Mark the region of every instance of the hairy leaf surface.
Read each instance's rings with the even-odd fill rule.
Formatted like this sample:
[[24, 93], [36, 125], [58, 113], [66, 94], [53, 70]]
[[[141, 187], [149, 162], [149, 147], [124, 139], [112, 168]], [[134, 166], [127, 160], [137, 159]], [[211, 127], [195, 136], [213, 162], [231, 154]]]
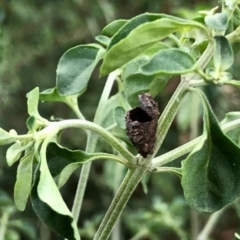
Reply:
[[217, 211], [233, 201], [240, 196], [240, 150], [222, 131], [208, 101], [203, 93], [200, 91], [195, 90], [199, 95], [203, 104], [204, 110], [204, 130], [201, 139], [194, 149], [183, 163], [182, 170], [182, 184], [185, 197], [189, 205], [200, 211], [211, 212]]

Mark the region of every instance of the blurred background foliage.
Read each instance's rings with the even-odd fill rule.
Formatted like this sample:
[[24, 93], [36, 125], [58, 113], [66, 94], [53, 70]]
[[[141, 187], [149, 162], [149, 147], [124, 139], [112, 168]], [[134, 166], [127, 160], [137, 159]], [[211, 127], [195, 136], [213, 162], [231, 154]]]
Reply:
[[[143, 0], [111, 0], [64, 0], [0, 0], [0, 126], [7, 130], [16, 129], [18, 133], [25, 133], [27, 129], [25, 123], [27, 118], [26, 99], [26, 93], [38, 85], [41, 90], [54, 87], [57, 63], [62, 54], [71, 47], [81, 44], [93, 42], [95, 36], [101, 34], [101, 29], [110, 22], [119, 18], [128, 19], [144, 12], [162, 12], [190, 18], [197, 17], [197, 10], [209, 10], [217, 5], [217, 1], [185, 0], [166, 1], [162, 0], [151, 1]], [[184, 240], [189, 239], [201, 230], [209, 214], [197, 214], [186, 205], [183, 196], [180, 180], [177, 176], [166, 174], [154, 174], [147, 181], [148, 191], [146, 195], [141, 185], [137, 188], [125, 210], [121, 220], [121, 227], [116, 228], [112, 240], [128, 239], [135, 240], [179, 239]], [[122, 165], [106, 162], [95, 162], [92, 168], [80, 217], [79, 224], [83, 240], [92, 239], [97, 228], [126, 170]], [[12, 197], [16, 173], [16, 166], [9, 168], [5, 160], [5, 148], [0, 148], [0, 202], [1, 218], [10, 217], [6, 240], [37, 240], [59, 240], [58, 236], [50, 232], [37, 218], [32, 211], [30, 203], [24, 213], [15, 210]], [[177, 120], [173, 125], [165, 141], [162, 152], [170, 150], [187, 141], [192, 137], [190, 124], [188, 121], [190, 114], [188, 106], [192, 101], [186, 101]], [[240, 95], [237, 91], [229, 87], [222, 88], [208, 88], [207, 93], [220, 119], [222, 118], [227, 110], [239, 110]], [[92, 77], [86, 92], [79, 101], [80, 107], [87, 119], [92, 119], [104, 84], [105, 79], [98, 79], [98, 70]], [[220, 221], [210, 239], [227, 240], [233, 239], [233, 233], [238, 230], [239, 222], [238, 213], [240, 208], [236, 207], [237, 211], [230, 208], [223, 217], [226, 221]], [[52, 116], [63, 118], [75, 118], [74, 114], [65, 105], [58, 103], [45, 103], [40, 105], [40, 113], [48, 119]], [[70, 130], [64, 133], [64, 141], [69, 147], [84, 149], [85, 145], [85, 134]], [[80, 171], [76, 171], [61, 191], [69, 207], [71, 208]], [[178, 79], [170, 81], [166, 88], [158, 97], [160, 113], [166, 104], [178, 83]], [[240, 79], [239, 67], [237, 63], [231, 68], [236, 79]], [[173, 166], [180, 166], [180, 161], [176, 161]], [[199, 125], [202, 121], [197, 118]], [[192, 134], [197, 135], [202, 132]]]

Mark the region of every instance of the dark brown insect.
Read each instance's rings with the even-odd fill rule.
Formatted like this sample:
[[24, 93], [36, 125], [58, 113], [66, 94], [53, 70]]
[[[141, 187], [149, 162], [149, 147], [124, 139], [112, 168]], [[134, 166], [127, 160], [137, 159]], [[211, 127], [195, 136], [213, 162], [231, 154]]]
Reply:
[[154, 101], [149, 93], [144, 93], [139, 96], [140, 107], [137, 107], [127, 112], [126, 117], [125, 116], [127, 134], [133, 144], [137, 149], [140, 154], [145, 158], [146, 158], [148, 154], [152, 154], [155, 141], [155, 136], [157, 127], [157, 123], [159, 115], [158, 107], [158, 103]]

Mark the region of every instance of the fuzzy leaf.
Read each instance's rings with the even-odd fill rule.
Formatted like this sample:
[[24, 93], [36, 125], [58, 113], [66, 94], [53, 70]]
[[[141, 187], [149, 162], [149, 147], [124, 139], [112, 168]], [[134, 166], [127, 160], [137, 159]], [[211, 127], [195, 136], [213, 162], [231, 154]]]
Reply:
[[35, 88], [31, 91], [28, 93], [27, 92], [27, 96], [28, 100], [27, 99], [28, 113], [31, 117], [32, 115], [36, 117], [39, 116], [38, 110], [39, 94], [39, 88], [37, 87]]
[[194, 64], [195, 62], [193, 58], [187, 53], [181, 50], [173, 48], [169, 49], [161, 50], [154, 55], [152, 57], [146, 64], [141, 67], [141, 72], [146, 75], [150, 75], [165, 74], [180, 74], [189, 72], [194, 70]]
[[149, 61], [150, 57], [148, 56], [140, 56], [127, 63], [124, 67], [122, 71], [123, 87], [125, 96], [132, 107], [139, 105], [138, 104], [138, 95], [142, 94], [142, 93], [146, 92], [150, 93], [153, 97], [155, 96], [164, 88], [170, 77], [169, 75], [163, 74], [153, 76], [149, 76], [145, 75], [141, 72], [140, 71], [141, 67]]
[[111, 37], [115, 34], [116, 34], [119, 29], [129, 21], [127, 20], [121, 19], [117, 19], [119, 20], [116, 20], [112, 22], [103, 28], [105, 29], [102, 30], [102, 34], [106, 35], [107, 36]]
[[108, 46], [111, 40], [111, 39], [106, 36], [102, 35], [98, 35], [100, 36], [96, 36], [95, 39], [97, 41], [103, 45], [104, 46]]
[[208, 101], [203, 93], [196, 89], [199, 95], [203, 104], [204, 110], [204, 130], [201, 139], [194, 149], [183, 163], [182, 170], [182, 184], [184, 191], [185, 198], [190, 206], [200, 211], [211, 212], [217, 211], [233, 201], [240, 196], [240, 160], [239, 162], [240, 154], [240, 150], [222, 131]]
[[11, 166], [17, 161], [20, 159], [22, 152], [23, 151], [26, 149], [26, 146], [22, 146], [21, 143], [22, 142], [17, 142], [15, 143], [9, 147], [6, 153], [6, 159], [9, 166]]
[[63, 147], [58, 144], [54, 143], [50, 143], [48, 146], [47, 151], [47, 161], [50, 173], [56, 182], [56, 183], [59, 188], [63, 186], [69, 178], [74, 171], [78, 168], [84, 163], [89, 162], [94, 160], [105, 159], [111, 159], [118, 160], [113, 158], [113, 155], [109, 154], [95, 153], [87, 153], [83, 151], [79, 150], [72, 150]]
[[37, 120], [35, 116], [29, 116], [29, 117], [26, 122], [27, 127], [30, 131], [34, 132], [32, 131], [35, 131], [36, 127], [36, 124]]
[[25, 208], [29, 194], [30, 194], [32, 182], [32, 168], [34, 152], [30, 152], [24, 156], [20, 161], [19, 165], [18, 165], [16, 181], [14, 188], [14, 198], [16, 206], [22, 212]]
[[117, 124], [120, 128], [125, 129], [126, 127], [125, 122], [125, 118], [126, 112], [124, 108], [120, 106], [119, 106], [115, 108], [114, 111], [114, 116]]
[[[64, 238], [66, 238], [69, 240], [80, 240], [77, 227], [75, 221], [74, 222], [71, 212], [67, 208], [61, 197], [60, 193], [59, 193], [57, 188], [53, 181], [47, 172], [47, 174], [41, 174], [38, 168], [35, 174], [35, 180], [31, 192], [31, 200], [33, 209], [38, 217], [52, 230]], [[46, 178], [44, 182], [41, 181], [42, 178]], [[44, 186], [43, 184], [49, 184]]]
[[69, 240], [79, 240], [80, 238], [77, 226], [70, 211], [63, 200], [61, 195], [49, 171], [45, 155], [41, 152], [40, 159], [40, 167], [36, 171], [35, 176], [35, 180], [32, 188], [31, 195], [31, 199], [34, 211], [43, 222], [51, 229], [63, 237]]
[[225, 31], [227, 29], [228, 25], [228, 17], [226, 13], [217, 13], [212, 16], [206, 16], [204, 20], [205, 20], [206, 25], [211, 28], [218, 31]]
[[41, 92], [39, 96], [40, 100], [45, 102], [49, 101], [62, 102], [66, 102], [66, 98], [65, 96], [61, 96], [58, 92], [56, 88], [57, 87], [53, 88], [47, 89]]
[[233, 51], [231, 47], [231, 46], [225, 36], [216, 36], [214, 37], [215, 41], [215, 46], [213, 60], [214, 66], [217, 72], [222, 72], [226, 70], [232, 66], [234, 60]]
[[78, 168], [84, 163], [90, 161], [92, 161], [92, 154], [88, 155], [88, 154], [84, 152], [79, 150], [75, 150], [73, 151], [69, 149], [61, 147], [61, 146], [55, 143], [51, 143], [48, 145], [47, 152], [47, 160], [49, 168], [51, 174], [54, 178], [58, 187], [62, 187], [69, 178], [74, 171]]
[[113, 37], [108, 47], [107, 52], [104, 58], [100, 73], [102, 77], [103, 76], [108, 74], [112, 71], [123, 66], [125, 64], [142, 53], [150, 47], [155, 43], [166, 37], [170, 34], [177, 31], [186, 31], [192, 28], [199, 28], [205, 31], [205, 27], [201, 24], [197, 22], [183, 19], [163, 14], [144, 13], [128, 21]]
[[18, 139], [15, 137], [13, 137], [15, 136], [7, 132], [1, 128], [0, 129], [0, 145], [5, 145], [10, 144], [16, 141]]
[[[220, 125], [225, 124], [235, 120], [239, 120], [240, 118], [240, 112], [231, 112], [227, 113], [225, 117], [221, 122]], [[240, 146], [240, 128], [239, 128], [228, 132], [227, 135], [230, 138], [239, 146]]]
[[57, 89], [60, 95], [66, 96], [70, 95], [79, 94], [86, 89], [89, 80], [91, 76], [93, 71], [98, 63], [102, 58], [105, 53], [105, 49], [99, 45], [95, 44], [90, 44], [86, 45], [80, 45], [70, 49], [64, 53], [60, 60], [58, 64], [57, 71]]

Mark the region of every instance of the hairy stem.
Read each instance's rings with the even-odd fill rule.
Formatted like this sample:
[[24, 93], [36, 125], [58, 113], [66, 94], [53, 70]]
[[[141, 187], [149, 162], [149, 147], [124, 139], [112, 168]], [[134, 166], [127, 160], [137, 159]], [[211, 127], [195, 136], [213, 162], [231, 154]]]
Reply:
[[129, 164], [134, 164], [135, 162], [135, 157], [120, 143], [118, 139], [105, 129], [97, 124], [94, 123], [89, 121], [83, 120], [77, 120], [79, 119], [74, 120], [70, 119], [71, 120], [66, 120], [58, 122], [52, 122], [49, 126], [42, 130], [38, 132], [33, 137], [37, 140], [45, 139], [50, 133], [54, 132], [56, 133], [61, 130], [69, 128], [81, 128], [85, 130], [90, 130], [95, 133], [96, 133], [104, 139], [114, 148], [122, 155]]
[[72, 96], [74, 97], [70, 98], [69, 102], [67, 102], [68, 105], [72, 110], [78, 118], [78, 119], [82, 119], [84, 120], [85, 118], [80, 110], [78, 106], [78, 100], [76, 96]]
[[[85, 163], [82, 167], [78, 183], [76, 191], [73, 205], [72, 210], [73, 216], [76, 222], [79, 218], [80, 212], [82, 205], [84, 195], [91, 166], [91, 162], [87, 163]], [[88, 139], [88, 140], [86, 148], [86, 152], [94, 152], [95, 150], [96, 145], [97, 141], [97, 137], [96, 135], [94, 139], [91, 134]]]
[[160, 117], [158, 121], [158, 127], [156, 135], [156, 143], [155, 143], [153, 156], [155, 156], [160, 148], [164, 139], [165, 139], [167, 133], [172, 123], [172, 122], [175, 117], [181, 102], [188, 90], [188, 82], [185, 81], [181, 81], [181, 82], [168, 103]]
[[147, 170], [145, 167], [139, 166], [138, 168], [134, 169], [130, 169], [124, 179], [119, 189], [108, 210], [96, 234], [94, 238], [94, 240], [106, 240], [108, 239], [115, 224], [118, 218], [122, 212], [125, 206], [136, 187]]
[[[91, 163], [86, 163], [82, 167], [78, 183], [76, 192], [72, 209], [72, 211], [75, 221], [79, 221], [78, 220], [80, 214], [80, 211], [88, 179], [91, 166]], [[111, 91], [114, 82], [119, 73], [118, 69], [117, 71], [111, 73], [108, 78], [106, 82], [105, 86], [100, 99], [95, 115], [94, 120], [95, 123], [100, 123], [101, 121], [105, 106]], [[98, 137], [94, 132], [93, 134], [92, 132], [88, 134], [88, 140], [86, 148], [86, 152], [94, 152], [95, 150], [98, 139]], [[74, 111], [77, 113], [79, 112]], [[81, 115], [78, 116], [81, 117]]]
[[[149, 167], [146, 162], [145, 165], [140, 168], [136, 168], [135, 170], [130, 170], [124, 180], [108, 211], [99, 228], [93, 240], [107, 240], [117, 220], [126, 204], [132, 193], [143, 176]], [[196, 74], [188, 74], [183, 76], [181, 82], [171, 98], [158, 121], [158, 127], [156, 135], [156, 140], [152, 155], [149, 155], [148, 162], [151, 162], [152, 157], [156, 155], [168, 131], [177, 112], [180, 105], [181, 101], [187, 92], [189, 85], [189, 80], [196, 79]], [[206, 63], [210, 60], [213, 52], [212, 44], [209, 44], [203, 55], [199, 58], [198, 63], [199, 68], [204, 68]]]

